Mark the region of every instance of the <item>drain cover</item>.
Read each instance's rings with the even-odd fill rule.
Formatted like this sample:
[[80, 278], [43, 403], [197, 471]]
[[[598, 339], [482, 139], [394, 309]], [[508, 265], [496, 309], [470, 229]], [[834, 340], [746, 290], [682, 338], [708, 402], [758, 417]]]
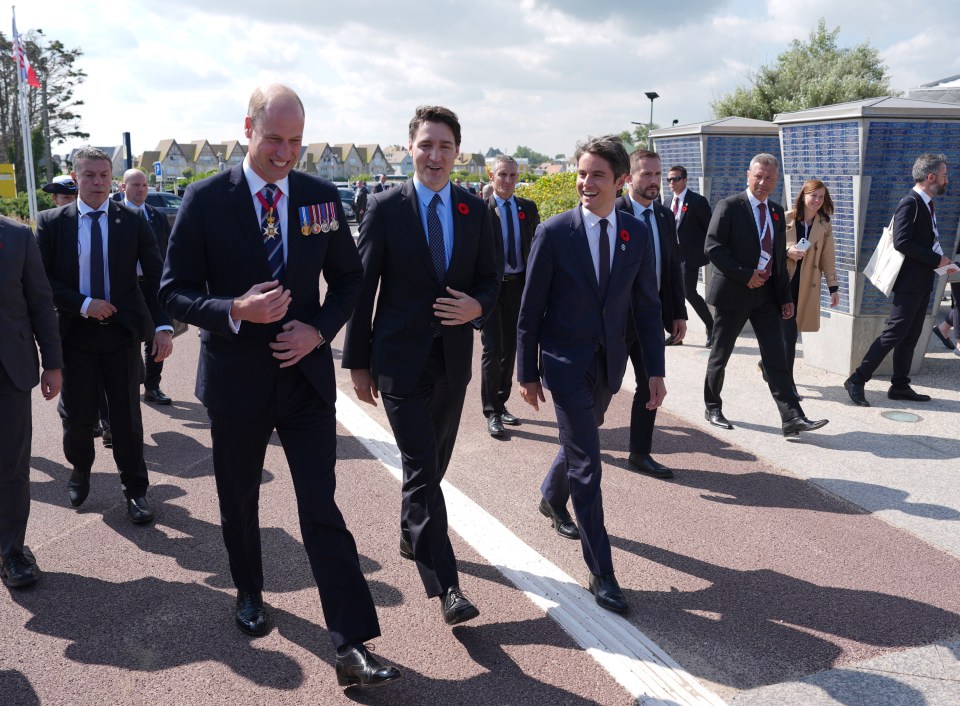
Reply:
[[921, 418], [917, 415], [912, 413], [899, 411], [888, 411], [881, 413], [881, 416], [890, 420], [900, 422], [917, 423]]

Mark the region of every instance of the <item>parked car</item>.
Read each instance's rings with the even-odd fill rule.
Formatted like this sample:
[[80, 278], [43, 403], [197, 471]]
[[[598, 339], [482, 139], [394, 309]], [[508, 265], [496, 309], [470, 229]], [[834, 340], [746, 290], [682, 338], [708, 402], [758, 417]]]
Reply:
[[353, 204], [354, 195], [352, 190], [348, 188], [340, 187], [338, 189], [344, 212], [348, 220], [356, 220]]
[[164, 192], [150, 191], [146, 197], [146, 203], [166, 215], [169, 223], [172, 227], [183, 198], [170, 192]]

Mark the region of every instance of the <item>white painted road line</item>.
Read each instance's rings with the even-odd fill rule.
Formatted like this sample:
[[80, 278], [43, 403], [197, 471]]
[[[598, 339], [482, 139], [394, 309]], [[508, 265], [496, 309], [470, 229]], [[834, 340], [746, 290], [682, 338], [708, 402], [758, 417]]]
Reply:
[[[498, 520], [445, 480], [442, 485], [447, 507], [449, 526], [539, 607], [549, 615], [643, 706], [725, 706], [725, 701], [707, 689], [657, 645], [627, 620], [599, 607], [590, 593], [559, 568], [521, 540]], [[341, 392], [337, 401], [337, 419], [399, 482], [402, 478], [400, 456], [392, 434], [362, 410], [358, 404]]]

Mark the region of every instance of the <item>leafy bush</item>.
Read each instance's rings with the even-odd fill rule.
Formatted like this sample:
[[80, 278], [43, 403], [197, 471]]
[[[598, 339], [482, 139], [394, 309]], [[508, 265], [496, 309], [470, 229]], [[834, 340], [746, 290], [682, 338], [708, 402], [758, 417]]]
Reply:
[[[29, 204], [26, 192], [20, 192], [15, 199], [0, 199], [0, 214], [20, 221], [25, 223], [29, 222]], [[37, 190], [37, 204], [38, 212], [55, 207], [52, 197], [48, 193]]]
[[576, 172], [563, 172], [558, 174], [539, 177], [535, 183], [528, 185], [521, 185], [517, 187], [517, 194], [522, 197], [530, 199], [536, 202], [542, 219], [564, 212], [576, 206], [580, 202], [576, 190]]

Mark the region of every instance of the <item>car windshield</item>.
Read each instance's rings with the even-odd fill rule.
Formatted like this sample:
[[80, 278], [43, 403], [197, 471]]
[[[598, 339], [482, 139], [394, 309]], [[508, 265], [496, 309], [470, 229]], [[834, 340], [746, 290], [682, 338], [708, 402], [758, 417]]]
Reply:
[[171, 193], [163, 192], [155, 192], [148, 195], [148, 201], [153, 202], [166, 207], [175, 208], [179, 208], [182, 202], [182, 198], [179, 196]]

